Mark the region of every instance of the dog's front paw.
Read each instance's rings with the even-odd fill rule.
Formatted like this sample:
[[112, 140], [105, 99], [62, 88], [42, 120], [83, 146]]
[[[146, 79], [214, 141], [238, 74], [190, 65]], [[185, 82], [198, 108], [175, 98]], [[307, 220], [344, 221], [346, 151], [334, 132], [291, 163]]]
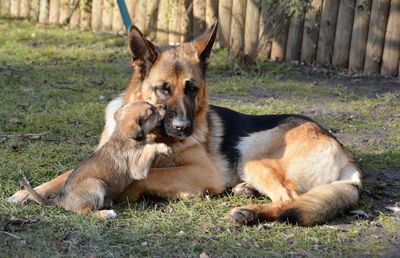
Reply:
[[163, 143], [159, 144], [158, 143], [157, 149], [160, 154], [171, 155], [172, 153], [172, 149], [165, 144]]
[[31, 201], [30, 198], [28, 198], [30, 195], [28, 191], [24, 190], [19, 190], [14, 194], [8, 198], [7, 197], [7, 202], [14, 204], [25, 204], [30, 201]]

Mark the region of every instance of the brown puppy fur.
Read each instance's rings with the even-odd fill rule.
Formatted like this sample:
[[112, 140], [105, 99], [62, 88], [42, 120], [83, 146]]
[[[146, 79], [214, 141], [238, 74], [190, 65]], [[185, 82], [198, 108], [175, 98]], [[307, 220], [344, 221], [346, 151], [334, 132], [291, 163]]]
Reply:
[[[170, 198], [195, 196], [204, 193], [216, 194], [243, 182], [233, 189], [237, 193], [251, 193], [255, 191], [272, 199], [272, 204], [262, 204], [235, 208], [231, 212], [232, 219], [238, 223], [249, 224], [264, 220], [281, 220], [306, 225], [323, 223], [357, 204], [361, 185], [361, 172], [353, 158], [333, 136], [319, 125], [307, 117], [296, 115], [272, 115], [254, 116], [242, 114], [225, 108], [208, 105], [205, 79], [206, 67], [217, 32], [217, 22], [202, 35], [190, 42], [185, 42], [178, 46], [160, 47], [145, 39], [139, 29], [132, 27], [128, 37], [128, 45], [132, 55], [132, 63], [135, 72], [124, 94], [110, 102], [106, 110], [106, 125], [100, 141], [99, 148], [107, 142], [117, 127], [113, 115], [121, 105], [130, 101], [145, 100], [153, 104], [166, 104], [167, 110], [164, 121], [155, 135], [155, 142], [164, 142], [171, 146], [173, 153], [167, 157], [161, 157], [155, 161], [146, 179], [133, 182], [118, 198], [136, 200], [143, 194], [150, 193]], [[69, 171], [36, 188], [42, 195], [48, 196], [59, 192], [70, 172]], [[11, 203], [20, 203], [33, 198], [28, 192], [23, 190], [16, 193], [8, 199]]]
[[115, 217], [116, 213], [112, 210], [100, 210], [113, 198], [120, 193], [134, 180], [141, 180], [147, 177], [148, 172], [153, 161], [158, 154], [170, 154], [171, 150], [164, 144], [146, 144], [145, 135], [158, 126], [165, 114], [165, 107], [161, 105], [154, 106], [144, 101], [138, 101], [136, 102], [130, 102], [124, 105], [115, 113], [116, 129], [109, 141], [88, 158], [80, 163], [79, 165], [69, 177], [64, 186], [60, 194], [56, 198], [49, 200], [45, 200], [33, 190], [25, 178], [21, 182], [24, 187], [33, 194], [37, 202], [44, 204], [54, 204], [62, 207], [67, 210], [80, 213], [85, 215], [90, 214], [103, 218], [110, 217]]

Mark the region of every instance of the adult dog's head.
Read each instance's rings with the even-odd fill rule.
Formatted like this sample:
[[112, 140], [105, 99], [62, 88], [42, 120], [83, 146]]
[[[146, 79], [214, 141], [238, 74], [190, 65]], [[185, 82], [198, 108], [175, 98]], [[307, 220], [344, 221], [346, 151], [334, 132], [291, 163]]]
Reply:
[[215, 40], [217, 29], [217, 22], [203, 34], [191, 42], [187, 42], [175, 47], [169, 46], [163, 47], [157, 46], [146, 39], [138, 28], [134, 26], [131, 28], [128, 37], [128, 45], [132, 55], [132, 64], [134, 68], [134, 73], [132, 79], [124, 96], [125, 101], [140, 100], [146, 100], [153, 104], [166, 104], [167, 110], [162, 127], [164, 135], [176, 138], [186, 137], [192, 135], [195, 123], [202, 119], [206, 119], [206, 115], [208, 106], [205, 84], [205, 72], [213, 44]]

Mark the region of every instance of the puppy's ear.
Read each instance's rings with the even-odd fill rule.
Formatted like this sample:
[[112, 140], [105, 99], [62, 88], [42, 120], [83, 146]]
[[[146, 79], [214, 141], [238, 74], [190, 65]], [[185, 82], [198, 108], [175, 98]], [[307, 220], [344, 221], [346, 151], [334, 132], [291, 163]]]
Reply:
[[144, 132], [140, 126], [136, 125], [135, 126], [132, 130], [131, 134], [131, 138], [138, 141], [141, 141], [145, 139], [145, 135]]
[[128, 36], [128, 46], [132, 56], [132, 65], [134, 66], [135, 70], [141, 73], [142, 80], [148, 73], [152, 65], [156, 60], [158, 56], [157, 50], [153, 43], [147, 40], [142, 33], [137, 27], [133, 25], [130, 29]]
[[209, 56], [210, 56], [213, 45], [216, 38], [217, 31], [218, 25], [218, 20], [216, 20], [212, 26], [206, 31], [192, 42], [198, 53], [201, 65], [205, 68], [208, 63]]

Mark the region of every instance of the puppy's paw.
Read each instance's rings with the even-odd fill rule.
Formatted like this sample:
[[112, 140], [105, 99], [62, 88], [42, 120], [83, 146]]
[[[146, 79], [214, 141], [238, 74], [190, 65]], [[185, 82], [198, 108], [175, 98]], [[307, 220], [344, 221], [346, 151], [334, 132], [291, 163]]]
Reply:
[[163, 143], [157, 145], [157, 150], [160, 154], [171, 155], [172, 153], [172, 149], [165, 144]]
[[107, 219], [114, 218], [118, 215], [117, 214], [114, 210], [101, 210], [94, 212], [93, 215], [98, 218], [103, 219]]
[[26, 204], [26, 203], [31, 200], [28, 198], [30, 195], [28, 191], [24, 190], [19, 190], [21, 191], [18, 191], [13, 195], [8, 198], [7, 197], [7, 202], [17, 205], [18, 204]]

